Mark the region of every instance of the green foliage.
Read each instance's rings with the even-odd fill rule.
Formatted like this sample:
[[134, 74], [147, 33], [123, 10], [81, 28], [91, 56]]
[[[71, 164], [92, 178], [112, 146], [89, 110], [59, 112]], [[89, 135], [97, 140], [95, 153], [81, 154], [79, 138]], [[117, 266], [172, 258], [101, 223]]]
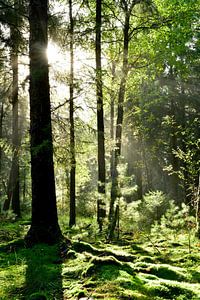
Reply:
[[165, 213], [161, 218], [160, 222], [155, 222], [154, 227], [153, 225], [150, 232], [154, 235], [168, 237], [172, 236], [177, 237], [185, 232], [187, 233], [188, 231], [194, 234], [195, 226], [196, 226], [195, 222], [195, 218], [189, 214], [189, 207], [187, 206], [183, 203], [181, 208], [177, 207], [173, 201], [172, 201], [168, 204], [170, 205], [168, 209]]
[[143, 219], [141, 220], [141, 224], [144, 224], [144, 229], [145, 227], [150, 229], [151, 225], [157, 220], [158, 221], [160, 220], [162, 216], [166, 211], [169, 206], [169, 197], [162, 192], [160, 191], [153, 191], [144, 195], [143, 200], [140, 207], [141, 217], [143, 216]]
[[121, 215], [120, 217], [121, 223], [121, 227], [122, 231], [127, 231], [132, 232], [133, 235], [141, 231], [150, 232], [151, 228], [155, 221], [160, 221], [161, 217], [165, 213], [169, 206], [169, 197], [160, 191], [152, 191], [146, 194], [145, 194], [142, 200], [134, 201], [128, 204], [123, 201], [120, 202]]

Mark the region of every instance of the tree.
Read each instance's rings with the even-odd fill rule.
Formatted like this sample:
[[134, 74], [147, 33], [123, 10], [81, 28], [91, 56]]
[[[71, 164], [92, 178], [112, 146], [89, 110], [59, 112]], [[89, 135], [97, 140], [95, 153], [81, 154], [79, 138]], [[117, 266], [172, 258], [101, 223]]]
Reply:
[[98, 189], [97, 212], [97, 221], [99, 226], [99, 230], [102, 231], [103, 219], [105, 216], [105, 180], [106, 182], [105, 173], [105, 156], [104, 133], [104, 121], [103, 98], [103, 89], [102, 78], [101, 55], [101, 15], [102, 7], [101, 0], [97, 0], [96, 3], [96, 46], [95, 50], [96, 56], [96, 86], [97, 108], [97, 123], [98, 145]]
[[18, 89], [19, 91], [18, 82], [18, 62], [19, 42], [20, 44], [19, 37], [18, 27], [19, 23], [19, 18], [18, 14], [19, 6], [18, 0], [15, 0], [14, 4], [14, 8], [16, 12], [13, 18], [13, 25], [10, 25], [10, 40], [11, 48], [10, 52], [11, 52], [10, 56], [11, 60], [12, 76], [12, 93], [11, 97], [12, 111], [12, 144], [13, 150], [11, 168], [8, 182], [7, 193], [8, 198], [5, 200], [3, 210], [8, 210], [10, 206], [10, 202], [13, 211], [17, 217], [21, 217], [20, 204], [20, 200], [19, 177], [19, 125], [18, 118], [19, 120], [18, 112], [19, 102]]
[[40, 242], [53, 243], [57, 242], [61, 237], [61, 232], [58, 223], [55, 188], [53, 157], [52, 131], [51, 122], [49, 83], [48, 60], [47, 61], [46, 51], [48, 40], [47, 30], [48, 20], [48, 0], [30, 0], [29, 7], [30, 41], [29, 40], [30, 72], [30, 121], [31, 149], [31, 166], [32, 188], [32, 217], [31, 226], [26, 238], [27, 244], [32, 244]]
[[72, 12], [72, 0], [69, 0], [69, 9], [70, 31], [70, 82], [69, 86], [70, 98], [70, 161], [71, 159], [70, 166], [70, 214], [69, 225], [70, 227], [76, 224], [76, 191], [75, 186], [76, 168], [75, 147], [75, 141], [74, 120], [74, 44], [74, 22]]
[[[4, 110], [4, 104], [2, 100], [0, 111], [0, 142], [3, 136], [3, 126]], [[0, 144], [0, 176], [2, 173], [2, 148]], [[0, 193], [1, 195], [1, 191], [0, 189]]]
[[[124, 108], [123, 108], [125, 96], [127, 78], [128, 74], [128, 59], [129, 43], [130, 39], [129, 36], [130, 22], [130, 18], [135, 2], [133, 1], [130, 6], [126, 1], [122, 1], [122, 6], [125, 18], [124, 20], [123, 35], [123, 56], [122, 75], [120, 83], [119, 91], [118, 96], [117, 117], [116, 126], [116, 132], [115, 136], [116, 142], [114, 156], [113, 171], [112, 178], [111, 195], [109, 215], [108, 239], [112, 239], [116, 223], [116, 219], [114, 211], [114, 205], [119, 194], [118, 181], [118, 172], [117, 168], [119, 163], [119, 159], [121, 152], [122, 127], [123, 121]], [[118, 208], [115, 209], [118, 211]]]

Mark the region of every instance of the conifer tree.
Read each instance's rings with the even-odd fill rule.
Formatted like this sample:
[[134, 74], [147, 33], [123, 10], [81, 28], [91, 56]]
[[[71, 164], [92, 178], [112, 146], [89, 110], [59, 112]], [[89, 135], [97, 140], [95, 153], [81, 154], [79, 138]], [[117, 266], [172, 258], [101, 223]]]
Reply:
[[49, 81], [48, 63], [46, 51], [48, 40], [47, 28], [48, 22], [48, 0], [30, 0], [29, 7], [30, 37], [29, 47], [30, 65], [30, 113], [31, 155], [31, 166], [32, 188], [32, 218], [31, 227], [26, 237], [27, 243], [31, 245], [38, 242], [55, 243], [61, 238], [61, 232], [58, 223], [56, 200], [54, 171], [53, 160], [53, 149], [52, 136], [51, 117], [50, 104]]

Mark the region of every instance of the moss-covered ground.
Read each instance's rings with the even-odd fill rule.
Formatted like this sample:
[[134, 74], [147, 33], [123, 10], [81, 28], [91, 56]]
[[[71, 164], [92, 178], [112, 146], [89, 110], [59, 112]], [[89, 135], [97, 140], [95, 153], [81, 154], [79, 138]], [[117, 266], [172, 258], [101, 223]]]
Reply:
[[2, 222], [0, 233], [0, 300], [38, 300], [47, 299], [51, 300], [72, 299], [80, 299], [86, 297], [90, 299], [113, 299], [158, 300], [165, 299], [188, 300], [200, 300], [200, 254], [198, 242], [193, 241], [189, 250], [187, 239], [175, 242], [170, 240], [128, 239], [121, 239], [113, 243], [106, 243], [103, 236], [93, 238], [86, 229], [81, 239], [73, 233], [67, 233], [71, 240], [71, 245], [67, 243], [51, 246], [41, 244], [30, 248], [26, 248], [23, 241], [23, 237], [27, 229], [26, 223], [18, 222], [11, 224]]

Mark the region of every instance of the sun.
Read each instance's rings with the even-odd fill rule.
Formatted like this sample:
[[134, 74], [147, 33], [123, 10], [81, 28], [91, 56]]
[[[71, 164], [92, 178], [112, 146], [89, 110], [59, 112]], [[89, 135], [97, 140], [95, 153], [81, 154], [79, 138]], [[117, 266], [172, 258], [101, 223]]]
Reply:
[[58, 55], [60, 55], [60, 48], [55, 44], [51, 42], [49, 42], [48, 45], [47, 49], [47, 53], [48, 59], [50, 63], [52, 62], [56, 62], [58, 59]]
[[47, 54], [49, 65], [51, 66], [55, 69], [61, 70], [66, 69], [67, 59], [66, 54], [59, 46], [52, 42], [49, 42], [48, 45], [47, 50]]

